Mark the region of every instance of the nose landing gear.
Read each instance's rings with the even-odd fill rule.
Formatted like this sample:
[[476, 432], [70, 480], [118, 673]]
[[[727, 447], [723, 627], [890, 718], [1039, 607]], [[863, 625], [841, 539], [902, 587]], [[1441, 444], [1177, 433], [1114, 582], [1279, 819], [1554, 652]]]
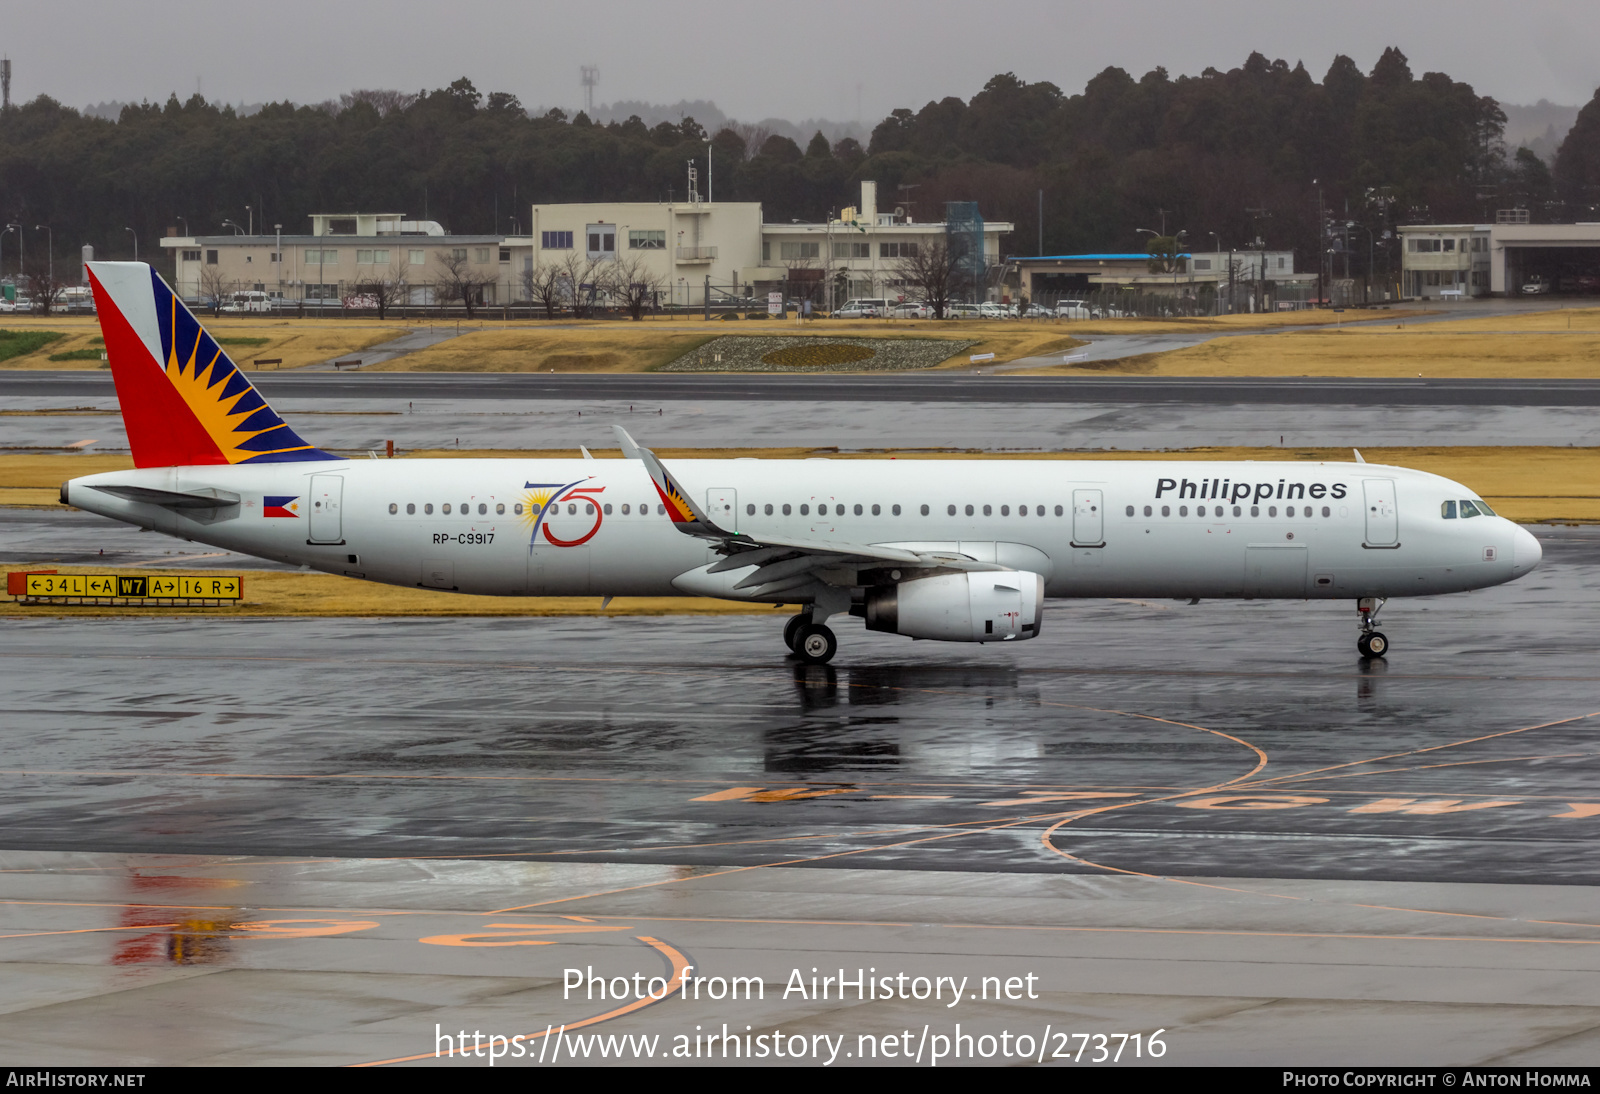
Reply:
[[1383, 658], [1389, 649], [1388, 640], [1384, 634], [1376, 630], [1376, 618], [1388, 598], [1360, 598], [1356, 606], [1360, 617], [1361, 632], [1357, 642], [1358, 651], [1364, 659]]

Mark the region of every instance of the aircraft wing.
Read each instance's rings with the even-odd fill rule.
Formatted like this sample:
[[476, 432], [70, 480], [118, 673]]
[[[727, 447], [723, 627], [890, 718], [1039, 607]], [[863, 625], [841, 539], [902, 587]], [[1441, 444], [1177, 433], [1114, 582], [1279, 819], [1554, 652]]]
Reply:
[[983, 562], [955, 552], [917, 551], [892, 546], [792, 539], [763, 533], [734, 532], [722, 528], [692, 499], [650, 449], [639, 446], [621, 426], [613, 426], [626, 458], [642, 460], [677, 530], [713, 542], [718, 553], [727, 556], [704, 571], [711, 575], [756, 566], [756, 570], [731, 587], [737, 591], [751, 590], [753, 595], [773, 595], [816, 580], [827, 580], [820, 572], [845, 566], [855, 570], [864, 564], [886, 568], [1003, 571], [1009, 567]]

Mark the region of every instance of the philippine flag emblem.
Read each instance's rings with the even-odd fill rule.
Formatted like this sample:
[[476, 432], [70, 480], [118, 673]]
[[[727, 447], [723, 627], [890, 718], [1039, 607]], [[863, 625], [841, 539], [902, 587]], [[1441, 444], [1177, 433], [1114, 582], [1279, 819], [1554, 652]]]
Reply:
[[298, 496], [264, 496], [262, 514], [266, 518], [297, 518], [297, 504]]

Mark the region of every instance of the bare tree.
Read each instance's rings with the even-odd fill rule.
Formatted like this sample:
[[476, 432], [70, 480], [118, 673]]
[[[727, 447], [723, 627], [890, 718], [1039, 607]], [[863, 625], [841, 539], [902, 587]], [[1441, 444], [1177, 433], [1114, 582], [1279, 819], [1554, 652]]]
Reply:
[[547, 318], [553, 319], [559, 309], [570, 302], [572, 294], [564, 266], [558, 263], [529, 265], [521, 271], [520, 278], [525, 296], [540, 305], [545, 311]]
[[648, 262], [641, 257], [620, 258], [607, 264], [604, 273], [605, 290], [611, 298], [623, 307], [634, 321], [641, 320], [645, 311], [657, 302], [665, 281], [664, 277], [653, 270]]
[[28, 265], [27, 280], [34, 312], [43, 315], [50, 315], [59, 303], [66, 287], [65, 282], [55, 279], [51, 271], [48, 256], [30, 258]]
[[469, 319], [475, 316], [475, 308], [482, 305], [484, 289], [496, 283], [498, 279], [494, 272], [476, 270], [469, 259], [467, 248], [435, 252], [440, 272], [435, 281], [436, 298], [443, 303], [459, 300], [463, 305]]
[[404, 111], [416, 102], [418, 94], [386, 89], [358, 89], [342, 95], [339, 101], [340, 110], [346, 110], [358, 103], [365, 103], [372, 106], [382, 117], [397, 111]]
[[229, 289], [229, 284], [220, 265], [203, 265], [199, 278], [199, 291], [201, 296], [212, 310], [214, 316], [218, 314], [223, 300]]
[[763, 126], [746, 123], [734, 123], [726, 127], [737, 134], [745, 142], [746, 158], [752, 158], [760, 152], [762, 146], [772, 134], [770, 129]]
[[406, 301], [410, 288], [407, 279], [407, 268], [398, 258], [385, 272], [373, 275], [366, 280], [358, 282], [354, 288], [357, 293], [371, 298], [381, 320], [386, 319], [387, 310]]
[[935, 318], [943, 319], [953, 301], [967, 292], [970, 286], [966, 268], [964, 246], [944, 237], [920, 242], [911, 253], [895, 260], [893, 268], [899, 278], [920, 290], [924, 302], [933, 310]]
[[570, 299], [574, 318], [586, 318], [592, 313], [596, 305], [596, 300], [603, 290], [602, 261], [585, 257], [574, 251], [569, 253], [560, 266], [560, 275]]

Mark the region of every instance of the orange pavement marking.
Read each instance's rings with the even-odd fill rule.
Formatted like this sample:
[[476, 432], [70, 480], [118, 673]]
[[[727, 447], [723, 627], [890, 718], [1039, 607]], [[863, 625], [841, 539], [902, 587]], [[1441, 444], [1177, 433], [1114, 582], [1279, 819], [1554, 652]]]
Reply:
[[[687, 958], [674, 947], [653, 937], [640, 935], [636, 939], [654, 949], [666, 959], [671, 970], [667, 980], [669, 986], [667, 992], [659, 999], [647, 996], [618, 1008], [574, 1023], [565, 1023], [560, 1027], [559, 1034], [618, 1018], [664, 1001], [681, 990], [685, 973], [689, 966]], [[350, 1065], [358, 1067], [379, 1066], [441, 1057], [445, 1055], [456, 1055], [454, 1045], [449, 1054], [434, 1052]], [[523, 1035], [523, 1040], [532, 1041], [544, 1038], [555, 1031], [548, 1027], [545, 1031]]]

